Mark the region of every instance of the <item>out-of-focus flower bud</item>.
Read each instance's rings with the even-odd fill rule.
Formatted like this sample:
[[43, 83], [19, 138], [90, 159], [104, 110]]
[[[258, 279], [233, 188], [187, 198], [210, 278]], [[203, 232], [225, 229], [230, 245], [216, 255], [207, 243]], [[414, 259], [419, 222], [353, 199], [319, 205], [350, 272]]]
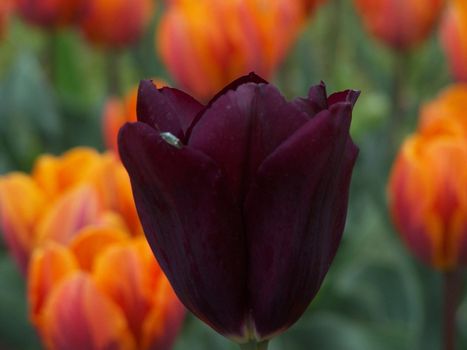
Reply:
[[305, 10], [307, 14], [313, 14], [317, 8], [319, 6], [326, 2], [328, 0], [302, 0], [304, 7]]
[[390, 206], [395, 224], [410, 250], [424, 262], [438, 269], [447, 270], [467, 263], [467, 114], [467, 86], [456, 86], [441, 94], [439, 98], [428, 104], [422, 110], [421, 123], [417, 133], [408, 139], [403, 145], [393, 167], [389, 185]]
[[254, 71], [267, 78], [271, 77], [289, 50], [301, 27], [305, 17], [301, 0], [245, 0], [241, 1], [235, 0], [180, 0], [171, 2], [161, 21], [157, 36], [157, 46], [167, 68], [181, 86], [200, 99], [206, 100], [228, 83], [238, 76]]
[[12, 173], [0, 179], [0, 218], [1, 230], [6, 243], [12, 255], [22, 271], [26, 270], [30, 252], [34, 245], [34, 239], [32, 236], [39, 221], [47, 206], [47, 197], [38, 185], [28, 176], [18, 173]]
[[13, 9], [14, 4], [13, 0], [4, 0], [0, 1], [0, 39], [2, 39], [7, 29], [9, 18], [11, 13]]
[[118, 154], [117, 136], [120, 128], [125, 122], [131, 122], [136, 121], [136, 110], [137, 88], [133, 88], [122, 101], [114, 97], [108, 100], [105, 106], [103, 116], [103, 134], [105, 143], [108, 148]]
[[82, 14], [83, 4], [83, 0], [15, 0], [20, 14], [27, 22], [49, 29], [73, 23], [77, 21]]
[[85, 0], [86, 4], [81, 24], [82, 29], [87, 40], [92, 43], [99, 46], [114, 48], [120, 48], [135, 43], [142, 35], [152, 17], [154, 8], [153, 0]]
[[445, 0], [354, 0], [357, 10], [361, 17], [366, 30], [383, 43], [397, 50], [406, 50], [412, 48], [426, 39], [433, 30], [436, 23], [442, 12]]
[[68, 247], [53, 243], [49, 243], [36, 251], [31, 262], [28, 290], [31, 318], [48, 349], [65, 350], [82, 349], [97, 350], [110, 348], [123, 350], [140, 349], [170, 350], [184, 318], [184, 310], [153, 257], [145, 238], [130, 238], [118, 231], [104, 228], [81, 231]]
[[88, 226], [108, 226], [128, 231], [135, 235], [141, 234], [141, 228], [133, 201], [128, 175], [116, 156], [110, 153], [102, 155], [91, 149], [78, 148], [68, 152], [60, 157], [45, 155], [39, 158], [32, 172], [32, 176], [16, 173], [0, 177], [0, 228], [4, 235], [6, 244], [23, 272], [27, 269], [30, 254], [34, 248], [49, 240], [66, 244], [75, 236], [77, 231]]
[[441, 42], [450, 65], [451, 72], [456, 80], [463, 81], [467, 81], [467, 2], [463, 0], [458, 1], [454, 0], [450, 2], [449, 7], [444, 16], [441, 26]]

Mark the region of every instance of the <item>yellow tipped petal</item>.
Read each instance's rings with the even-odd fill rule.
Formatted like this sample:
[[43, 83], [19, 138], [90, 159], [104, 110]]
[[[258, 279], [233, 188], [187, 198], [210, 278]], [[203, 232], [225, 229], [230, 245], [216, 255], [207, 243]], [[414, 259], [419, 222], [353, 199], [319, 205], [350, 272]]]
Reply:
[[30, 253], [35, 244], [36, 240], [35, 227], [40, 217], [48, 204], [45, 196], [41, 189], [27, 176], [19, 173], [13, 173], [4, 177], [0, 177], [0, 228], [11, 253], [23, 272], [26, 272], [28, 262]]
[[78, 231], [88, 225], [94, 224], [98, 222], [102, 211], [97, 195], [94, 189], [88, 185], [82, 185], [67, 193], [54, 204], [42, 218], [38, 226], [38, 238], [39, 242], [43, 242], [51, 240], [65, 244], [69, 242]]
[[[147, 258], [152, 256], [148, 246], [144, 249], [140, 249], [140, 246], [129, 241], [123, 244], [115, 245], [107, 249], [96, 259], [93, 276], [97, 286], [117, 304], [121, 307], [125, 314], [130, 328], [135, 335], [136, 339], [140, 339], [141, 333], [141, 326], [151, 309], [153, 303], [152, 299], [159, 281], [160, 271], [155, 261]], [[118, 274], [112, 273], [118, 270]]]
[[105, 227], [91, 227], [81, 230], [75, 237], [70, 244], [70, 248], [76, 257], [81, 268], [87, 271], [91, 271], [94, 265], [96, 258], [104, 252], [108, 248], [115, 244], [124, 242], [128, 236], [122, 231], [113, 228]]
[[142, 330], [142, 349], [161, 350], [172, 348], [177, 335], [181, 328], [185, 317], [186, 310], [177, 298], [165, 276], [162, 276], [155, 294], [154, 305], [150, 313], [145, 319]]
[[28, 297], [30, 308], [30, 315], [33, 322], [37, 325], [41, 325], [41, 316], [44, 304], [52, 290], [65, 278], [76, 271], [78, 267], [77, 261], [72, 254], [66, 247], [50, 242], [40, 249], [36, 250], [32, 257], [28, 279]]
[[83, 148], [74, 148], [63, 155], [59, 157], [45, 155], [39, 158], [33, 170], [33, 178], [44, 191], [46, 193], [53, 198], [54, 197], [82, 182], [88, 181], [92, 175], [95, 168], [100, 166], [101, 157], [98, 152], [90, 148]]

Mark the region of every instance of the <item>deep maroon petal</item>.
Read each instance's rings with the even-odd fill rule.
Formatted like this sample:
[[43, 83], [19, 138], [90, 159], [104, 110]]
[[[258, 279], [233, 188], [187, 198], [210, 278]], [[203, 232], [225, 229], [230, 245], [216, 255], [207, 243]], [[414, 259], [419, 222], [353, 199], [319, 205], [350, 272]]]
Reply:
[[140, 83], [139, 87], [137, 105], [137, 111], [138, 121], [148, 124], [160, 132], [169, 132], [182, 140], [187, 129], [191, 124], [196, 115], [202, 110], [204, 106], [190, 96], [179, 90], [166, 87], [158, 90], [151, 80], [145, 80]]
[[254, 323], [259, 337], [267, 337], [284, 330], [294, 323], [302, 314], [318, 290], [334, 256], [340, 241], [345, 221], [348, 196], [348, 187], [352, 168], [358, 151], [351, 141], [348, 132], [351, 115], [351, 104], [342, 102], [319, 114], [300, 129], [263, 162], [259, 170], [255, 181], [247, 196], [245, 211], [250, 263], [249, 272], [250, 301]]
[[343, 102], [347, 102], [354, 106], [360, 94], [360, 91], [354, 90], [347, 90], [339, 92], [333, 94], [329, 96], [328, 101], [328, 105], [331, 106], [331, 105]]
[[328, 105], [326, 89], [324, 82], [322, 82], [318, 85], [312, 86], [309, 91], [308, 98], [304, 98], [300, 97], [295, 99], [292, 103], [299, 109], [306, 114], [311, 118], [323, 110], [327, 109]]
[[238, 89], [242, 85], [250, 83], [257, 84], [268, 84], [268, 82], [253, 72], [252, 72], [247, 75], [241, 77], [235, 80], [226, 86], [212, 98], [206, 106], [204, 110], [200, 111], [193, 121], [186, 134], [186, 142], [190, 138], [192, 131], [195, 126], [201, 118], [206, 110], [210, 108], [220, 97], [224, 95], [229, 91], [233, 91]]
[[231, 90], [235, 90], [242, 85], [250, 83], [259, 84], [268, 84], [268, 82], [253, 72], [252, 72], [247, 75], [241, 77], [233, 81], [229, 84], [226, 86], [211, 99], [207, 106], [209, 107], [211, 105], [220, 97], [226, 93]]
[[125, 124], [120, 132], [119, 143], [121, 158], [130, 176], [133, 192], [139, 215], [147, 238], [156, 257], [178, 296], [188, 309], [220, 333], [229, 336], [242, 336], [246, 303], [245, 299], [246, 291], [245, 244], [241, 227], [239, 210], [234, 208], [231, 197], [227, 193], [224, 176], [214, 162], [201, 153], [183, 145], [175, 146], [166, 142], [157, 131], [143, 123]]
[[230, 90], [220, 97], [213, 104], [203, 115], [194, 128], [188, 143], [192, 147], [201, 151], [211, 157], [222, 169], [228, 178], [228, 185], [238, 202], [242, 201], [249, 184], [250, 179], [264, 159], [281, 143], [308, 121], [307, 115], [285, 100], [276, 88], [268, 84], [257, 84], [250, 83], [241, 85], [237, 90]]

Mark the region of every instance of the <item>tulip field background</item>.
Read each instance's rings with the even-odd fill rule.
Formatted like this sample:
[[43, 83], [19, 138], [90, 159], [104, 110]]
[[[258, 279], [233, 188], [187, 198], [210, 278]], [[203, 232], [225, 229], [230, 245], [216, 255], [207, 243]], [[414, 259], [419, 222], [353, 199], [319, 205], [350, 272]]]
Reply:
[[[362, 94], [354, 110], [351, 131], [360, 152], [352, 180], [348, 219], [342, 244], [320, 291], [303, 317], [289, 330], [271, 342], [271, 349], [369, 350], [440, 349], [442, 312], [442, 275], [427, 267], [411, 256], [401, 242], [388, 214], [386, 190], [389, 172], [399, 144], [407, 134], [415, 129], [420, 105], [433, 98], [452, 81], [436, 28], [428, 39], [410, 51], [397, 53], [366, 34], [351, 0], [329, 0], [312, 15], [272, 79], [288, 98], [306, 95], [309, 86], [323, 80], [330, 92], [351, 88], [361, 90]], [[74, 146], [85, 145], [105, 150], [101, 125], [104, 105], [110, 94], [124, 94], [144, 78], [158, 78], [177, 86], [155, 49], [154, 35], [165, 7], [159, 3], [149, 27], [139, 42], [119, 50], [107, 50], [91, 46], [73, 29], [47, 31], [27, 24], [17, 16], [11, 16], [8, 31], [0, 41], [0, 175], [16, 170], [28, 172], [39, 155], [45, 153], [60, 154]], [[0, 238], [0, 349], [41, 349], [40, 340], [28, 320], [25, 282]], [[175, 350], [236, 349], [236, 345], [223, 338], [189, 314], [175, 345]], [[462, 298], [457, 317], [459, 349], [467, 349], [467, 299]]]

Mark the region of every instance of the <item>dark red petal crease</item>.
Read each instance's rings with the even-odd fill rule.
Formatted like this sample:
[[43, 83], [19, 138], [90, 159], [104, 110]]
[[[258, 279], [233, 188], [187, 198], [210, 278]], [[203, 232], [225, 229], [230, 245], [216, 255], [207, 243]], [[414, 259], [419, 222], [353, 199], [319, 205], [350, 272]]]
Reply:
[[125, 124], [119, 133], [119, 142], [121, 158], [130, 176], [133, 192], [139, 215], [144, 231], [156, 257], [179, 298], [189, 310], [220, 333], [229, 336], [242, 336], [246, 303], [245, 245], [242, 232], [239, 210], [234, 207], [232, 199], [227, 192], [224, 175], [211, 159], [198, 151], [186, 146], [179, 148], [171, 145], [162, 139], [158, 132], [144, 123]]
[[351, 104], [342, 102], [317, 115], [301, 128], [268, 157], [261, 166], [257, 176], [247, 196], [245, 212], [249, 252], [249, 279], [250, 301], [254, 323], [259, 337], [266, 338], [286, 329], [300, 317], [318, 290], [331, 263], [340, 241], [345, 221], [348, 196], [348, 186], [353, 165], [357, 155], [357, 150], [350, 139], [348, 132], [351, 115]]
[[138, 93], [137, 106], [137, 113], [138, 121], [148, 124], [160, 132], [170, 132], [175, 136], [183, 140], [186, 130], [191, 124], [196, 115], [203, 109], [203, 105], [185, 93], [179, 90], [166, 87], [158, 90], [151, 80], [145, 80], [140, 82]]
[[188, 143], [192, 147], [201, 151], [211, 157], [223, 170], [227, 177], [228, 185], [238, 202], [242, 202], [250, 180], [263, 160], [281, 143], [308, 121], [307, 115], [285, 100], [276, 88], [268, 84], [255, 84], [249, 83], [240, 86], [236, 91], [231, 90], [221, 97], [207, 110], [194, 128]]
[[187, 132], [186, 139], [187, 141], [190, 137], [193, 129], [198, 122], [201, 118], [206, 110], [210, 108], [217, 100], [228, 92], [237, 90], [240, 86], [246, 84], [250, 83], [255, 84], [268, 84], [268, 82], [259, 76], [252, 72], [247, 75], [241, 77], [235, 80], [226, 86], [211, 99], [206, 106], [204, 110], [200, 111], [193, 121]]
[[347, 102], [354, 106], [360, 95], [360, 91], [354, 90], [346, 90], [344, 91], [335, 93], [329, 96], [328, 101], [329, 106], [339, 103], [343, 102]]
[[292, 103], [299, 109], [305, 113], [311, 118], [315, 116], [318, 113], [328, 108], [327, 94], [325, 85], [322, 81], [319, 85], [312, 86], [309, 90], [309, 93], [307, 98], [300, 97], [293, 100]]

